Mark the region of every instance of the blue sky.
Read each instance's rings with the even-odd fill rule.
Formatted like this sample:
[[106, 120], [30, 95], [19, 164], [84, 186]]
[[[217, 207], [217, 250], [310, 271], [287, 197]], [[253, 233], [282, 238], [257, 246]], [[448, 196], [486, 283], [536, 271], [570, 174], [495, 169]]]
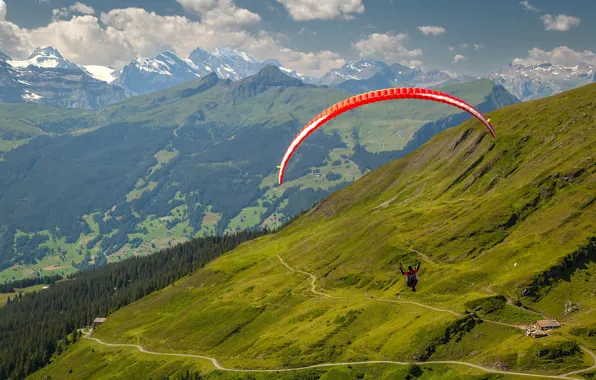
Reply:
[[464, 74], [485, 75], [513, 61], [528, 64], [549, 61], [560, 64], [573, 65], [583, 61], [596, 64], [596, 23], [596, 1], [592, 0], [525, 0], [419, 0], [413, 1], [391, 0], [110, 0], [0, 0], [0, 49], [17, 58], [23, 58], [37, 46], [51, 45], [57, 48], [68, 58], [77, 63], [122, 66], [135, 57], [154, 55], [168, 48], [185, 57], [196, 45], [209, 49], [225, 45], [237, 47], [259, 58], [277, 58], [286, 66], [311, 75], [321, 75], [329, 69], [364, 56]]

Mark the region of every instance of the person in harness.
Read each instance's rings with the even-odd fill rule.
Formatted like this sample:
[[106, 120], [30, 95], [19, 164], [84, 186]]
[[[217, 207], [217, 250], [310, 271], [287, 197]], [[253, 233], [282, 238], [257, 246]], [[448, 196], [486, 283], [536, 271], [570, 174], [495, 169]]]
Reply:
[[420, 269], [421, 262], [417, 262], [419, 263], [415, 264], [415, 270], [412, 266], [408, 266], [408, 270], [404, 271], [402, 264], [400, 262], [400, 270], [402, 274], [406, 276], [406, 282], [407, 286], [411, 288], [414, 293], [416, 291], [416, 287], [418, 280], [418, 276], [417, 274]]

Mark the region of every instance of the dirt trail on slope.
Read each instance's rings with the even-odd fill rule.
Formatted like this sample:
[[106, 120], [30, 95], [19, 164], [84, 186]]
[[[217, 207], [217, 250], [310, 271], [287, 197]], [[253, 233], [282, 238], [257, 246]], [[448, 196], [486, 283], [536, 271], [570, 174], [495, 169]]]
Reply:
[[[534, 314], [548, 320], [553, 319], [548, 316], [537, 311], [532, 310], [528, 309], [515, 305], [512, 299], [504, 295], [501, 295], [506, 298], [506, 300], [507, 304], [511, 306], [520, 310]], [[492, 290], [491, 286], [487, 286], [486, 288], [485, 286], [485, 290], [491, 294], [496, 295], [500, 295]]]
[[[594, 360], [594, 365], [586, 369], [575, 371], [560, 375], [543, 375], [527, 373], [502, 371], [466, 362], [456, 361], [434, 361], [418, 362], [380, 361], [339, 362], [335, 363], [324, 363], [307, 366], [290, 368], [264, 369], [252, 369], [230, 368], [225, 367], [218, 362], [217, 359], [202, 355], [156, 352], [147, 350], [140, 345], [130, 344], [117, 344], [104, 342], [99, 339], [90, 336], [93, 331], [85, 332], [84, 338], [92, 340], [102, 345], [112, 347], [130, 347], [135, 348], [144, 353], [152, 355], [159, 355], [190, 358], [206, 360], [210, 361], [218, 370], [230, 372], [251, 372], [270, 373], [296, 371], [319, 368], [353, 365], [391, 364], [396, 365], [415, 365], [424, 366], [436, 364], [455, 365], [460, 365], [474, 368], [487, 373], [522, 376], [527, 377], [561, 379], [578, 379], [571, 376], [586, 372], [591, 371], [596, 369], [596, 354], [581, 345], [580, 348], [589, 354]], [[311, 293], [328, 298], [341, 299], [350, 299], [350, 297], [340, 297], [332, 296], [317, 290], [316, 285], [317, 277], [313, 274], [292, 268], [279, 256], [277, 256], [281, 263], [292, 272], [304, 274], [310, 277]], [[393, 300], [380, 298], [375, 299], [369, 296], [365, 296], [361, 298], [373, 299], [380, 302], [385, 302], [417, 305], [421, 307], [441, 312], [446, 312], [454, 315], [461, 316], [461, 314], [451, 310], [437, 308], [412, 301]], [[524, 328], [522, 327], [484, 319], [485, 322], [489, 322], [516, 328]]]
[[[470, 367], [489, 373], [524, 376], [529, 377], [563, 379], [575, 379], [568, 376], [588, 371], [596, 367], [596, 361], [594, 366], [588, 369], [577, 371], [562, 375], [542, 375], [526, 373], [502, 371], [484, 367], [470, 363], [455, 361], [438, 361], [416, 362], [382, 361], [370, 361], [348, 362], [324, 363], [307, 366], [290, 368], [264, 369], [251, 369], [229, 368], [223, 366], [214, 358], [201, 355], [170, 353], [157, 352], [146, 350], [142, 346], [131, 344], [117, 344], [107, 343], [97, 338], [92, 338], [88, 332], [83, 338], [92, 340], [102, 345], [112, 347], [130, 347], [138, 349], [141, 352], [152, 355], [158, 355], [200, 359], [210, 361], [218, 370], [230, 372], [247, 372], [270, 373], [296, 371], [319, 368], [354, 365], [392, 364], [397, 365], [416, 365], [423, 366], [436, 364], [459, 365]], [[585, 350], [596, 360], [596, 355], [582, 347]]]
[[[367, 298], [382, 302], [386, 302], [400, 304], [410, 304], [436, 311], [449, 313], [458, 316], [463, 316], [463, 314], [451, 310], [439, 308], [412, 301], [387, 299], [383, 298], [375, 298], [371, 296], [362, 296], [362, 298]], [[334, 296], [321, 292], [316, 289], [316, 282], [317, 278], [314, 274], [292, 268], [278, 255], [278, 258], [285, 267], [294, 272], [304, 274], [309, 276], [311, 280], [311, 292], [315, 294], [323, 296], [327, 298], [342, 299], [353, 299], [353, 297], [340, 297]], [[525, 326], [516, 325], [485, 319], [482, 320], [486, 322], [515, 328], [525, 330]]]

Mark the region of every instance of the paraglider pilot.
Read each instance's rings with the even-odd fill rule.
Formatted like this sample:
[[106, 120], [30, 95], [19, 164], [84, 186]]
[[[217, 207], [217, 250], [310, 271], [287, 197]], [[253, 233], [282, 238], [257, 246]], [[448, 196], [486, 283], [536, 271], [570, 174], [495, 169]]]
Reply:
[[417, 262], [417, 264], [415, 264], [416, 269], [412, 269], [414, 268], [412, 266], [408, 266], [408, 270], [406, 272], [403, 268], [402, 264], [400, 262], [400, 270], [402, 274], [406, 276], [406, 282], [408, 287], [411, 287], [413, 292], [417, 291], [415, 290], [418, 281], [418, 277], [417, 274], [420, 269], [421, 262]]

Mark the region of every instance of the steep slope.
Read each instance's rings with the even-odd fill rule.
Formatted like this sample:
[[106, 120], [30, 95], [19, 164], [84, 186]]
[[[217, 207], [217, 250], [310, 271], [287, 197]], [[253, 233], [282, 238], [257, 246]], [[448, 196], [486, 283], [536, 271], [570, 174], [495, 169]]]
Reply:
[[[406, 362], [448, 360], [466, 362], [498, 370], [553, 375], [586, 369], [595, 363], [586, 350], [596, 350], [596, 342], [582, 331], [596, 328], [590, 313], [596, 308], [594, 238], [596, 234], [596, 162], [593, 155], [596, 144], [596, 84], [546, 99], [507, 107], [489, 114], [498, 132], [494, 142], [476, 120], [438, 134], [416, 152], [384, 166], [324, 200], [284, 231], [243, 245], [184, 280], [114, 313], [92, 336], [105, 342], [135, 344], [155, 352], [214, 356], [222, 366], [240, 368], [271, 368], [303, 366], [320, 363], [386, 360]], [[78, 344], [38, 376], [55, 375], [76, 366], [84, 356], [86, 373], [101, 370], [104, 377], [116, 374], [102, 364], [107, 351], [94, 341]], [[526, 337], [517, 326], [526, 325], [538, 316], [493, 297], [495, 292], [560, 320], [564, 327], [539, 340]], [[420, 259], [424, 262], [418, 292], [408, 291], [396, 265]], [[113, 368], [121, 368], [132, 352], [130, 348], [114, 348], [109, 359]], [[564, 301], [580, 303], [579, 310], [564, 316]], [[465, 314], [471, 308], [481, 317]]]
[[[0, 222], [4, 227], [4, 245], [0, 246], [0, 277], [8, 280], [37, 274], [68, 273], [96, 262], [117, 261], [129, 255], [147, 254], [194, 236], [261, 226], [274, 226], [373, 169], [404, 153], [403, 149], [426, 120], [435, 120], [445, 115], [457, 115], [458, 110], [445, 105], [426, 102], [388, 102], [346, 114], [310, 138], [292, 162], [287, 175], [288, 187], [281, 191], [274, 187], [277, 165], [288, 142], [313, 115], [349, 95], [337, 90], [309, 85], [286, 75], [274, 66], [268, 66], [256, 75], [237, 82], [219, 79], [214, 73], [175, 88], [133, 98], [98, 112], [70, 115], [41, 126], [33, 111], [31, 117], [16, 116], [10, 121], [18, 128], [33, 124], [32, 133], [41, 134], [37, 128], [67, 135], [56, 138], [31, 139], [34, 135], [10, 137], [17, 144], [30, 143], [3, 155], [6, 161], [0, 164]], [[496, 91], [490, 81], [452, 86], [444, 89], [474, 104], [488, 103], [488, 109], [507, 104], [489, 101]], [[415, 139], [420, 144], [431, 136], [428, 132]]]

